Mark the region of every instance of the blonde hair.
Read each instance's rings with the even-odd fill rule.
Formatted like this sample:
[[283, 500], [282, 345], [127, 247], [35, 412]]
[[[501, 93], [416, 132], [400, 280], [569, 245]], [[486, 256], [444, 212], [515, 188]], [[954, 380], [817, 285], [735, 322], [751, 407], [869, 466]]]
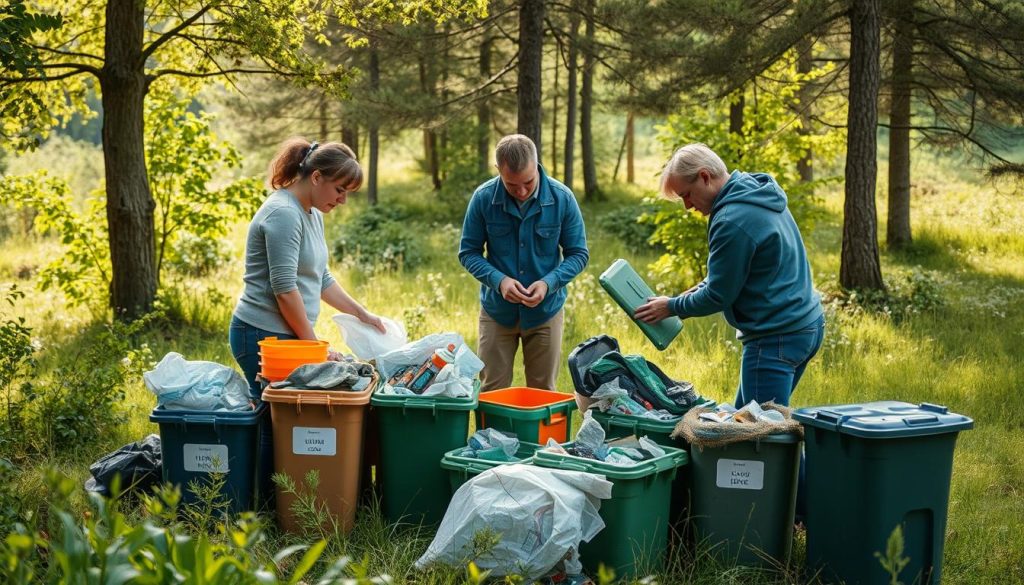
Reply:
[[310, 176], [314, 170], [318, 170], [326, 178], [330, 181], [345, 179], [345, 186], [361, 185], [363, 178], [362, 170], [352, 149], [343, 143], [329, 142], [321, 145], [315, 142], [311, 143], [303, 137], [293, 137], [284, 142], [271, 162], [268, 171], [268, 185], [274, 189], [280, 189]]
[[720, 157], [704, 143], [692, 143], [678, 148], [665, 166], [661, 174], [660, 191], [662, 196], [667, 199], [678, 200], [678, 195], [666, 186], [667, 180], [671, 177], [677, 177], [689, 182], [695, 181], [701, 170], [706, 170], [712, 178], [719, 178], [728, 174], [727, 167]]

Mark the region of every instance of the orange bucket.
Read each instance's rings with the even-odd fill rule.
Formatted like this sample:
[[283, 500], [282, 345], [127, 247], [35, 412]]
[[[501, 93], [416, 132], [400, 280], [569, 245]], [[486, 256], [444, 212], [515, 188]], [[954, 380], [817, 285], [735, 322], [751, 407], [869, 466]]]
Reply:
[[481, 393], [476, 413], [477, 429], [494, 428], [498, 430], [515, 434], [520, 440], [531, 443], [544, 444], [550, 437], [560, 443], [567, 442], [571, 439], [571, 413], [577, 408], [573, 395], [547, 390], [524, 387], [511, 387], [503, 389]]
[[326, 362], [328, 357], [328, 342], [318, 340], [280, 340], [275, 337], [268, 337], [258, 342], [261, 361], [261, 376], [271, 382], [283, 380], [295, 369], [305, 364]]

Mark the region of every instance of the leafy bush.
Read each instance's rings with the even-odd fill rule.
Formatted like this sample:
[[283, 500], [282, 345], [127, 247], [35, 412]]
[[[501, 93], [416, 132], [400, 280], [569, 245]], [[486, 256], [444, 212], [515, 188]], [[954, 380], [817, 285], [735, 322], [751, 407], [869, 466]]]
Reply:
[[[821, 214], [816, 188], [835, 181], [838, 177], [819, 176], [812, 182], [801, 182], [796, 163], [812, 150], [816, 161], [830, 161], [842, 151], [845, 137], [841, 131], [830, 128], [821, 133], [801, 134], [799, 115], [799, 90], [804, 83], [820, 78], [833, 70], [832, 63], [804, 75], [796, 71], [795, 54], [789, 53], [770, 69], [764, 79], [758, 81], [758, 88], [747, 95], [742, 134], [729, 133], [729, 105], [738, 95], [707, 105], [694, 106], [669, 116], [665, 124], [657, 127], [659, 139], [668, 154], [687, 143], [703, 142], [715, 151], [730, 169], [767, 173], [773, 176], [787, 193], [789, 209], [805, 233], [811, 231]], [[676, 285], [693, 284], [692, 279], [703, 274], [706, 263], [706, 219], [690, 216], [680, 204], [674, 208], [662, 207], [650, 217], [656, 228], [651, 241], [664, 246], [668, 250], [650, 269], [666, 277], [680, 278]], [[836, 109], [825, 108], [834, 114]]]
[[631, 252], [642, 252], [654, 250], [664, 253], [666, 249], [661, 242], [653, 242], [652, 238], [656, 231], [656, 225], [650, 219], [659, 208], [658, 204], [651, 200], [646, 200], [639, 206], [633, 205], [623, 206], [601, 215], [596, 222], [600, 230], [613, 235], [625, 245]]
[[[23, 397], [29, 388], [29, 379], [36, 369], [35, 350], [31, 337], [31, 328], [25, 325], [25, 318], [14, 318], [3, 312], [0, 316], [0, 380], [0, 391], [3, 395], [4, 409], [3, 416], [0, 420], [0, 449], [8, 452], [9, 446], [22, 432], [22, 417], [26, 402]], [[12, 307], [24, 296], [23, 292], [13, 286], [5, 291], [3, 301]]]
[[165, 267], [178, 275], [193, 277], [201, 277], [210, 274], [228, 263], [234, 255], [234, 250], [230, 241], [224, 238], [202, 237], [190, 232], [182, 232], [173, 239], [165, 258]]
[[349, 218], [344, 225], [341, 233], [334, 245], [334, 259], [344, 265], [354, 266], [363, 271], [371, 273], [388, 270], [397, 270], [414, 268], [422, 262], [424, 255], [422, 249], [425, 242], [410, 229], [408, 213], [399, 207], [379, 205], [367, 208]]
[[823, 302], [832, 309], [851, 315], [856, 315], [866, 312], [884, 315], [898, 322], [909, 316], [936, 310], [945, 303], [943, 288], [935, 273], [916, 268], [913, 270], [894, 273], [886, 278], [886, 290], [877, 291], [865, 290], [845, 290], [834, 284], [823, 289]]

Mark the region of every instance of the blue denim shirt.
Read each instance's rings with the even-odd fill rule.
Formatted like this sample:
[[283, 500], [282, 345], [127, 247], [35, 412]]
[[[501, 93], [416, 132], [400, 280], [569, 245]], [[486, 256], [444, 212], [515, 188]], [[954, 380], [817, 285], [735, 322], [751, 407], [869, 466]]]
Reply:
[[[484, 310], [499, 324], [508, 327], [519, 326], [527, 329], [543, 324], [560, 311], [566, 298], [566, 287], [587, 265], [589, 257], [582, 214], [571, 190], [556, 180], [548, 177], [538, 164], [539, 177], [536, 197], [521, 212], [498, 176], [486, 182], [473, 193], [464, 222], [459, 254], [460, 263], [481, 283], [480, 299]], [[531, 308], [504, 300], [500, 294], [499, 285], [505, 276], [513, 277], [526, 287], [541, 279], [549, 286], [547, 296], [538, 306]]]

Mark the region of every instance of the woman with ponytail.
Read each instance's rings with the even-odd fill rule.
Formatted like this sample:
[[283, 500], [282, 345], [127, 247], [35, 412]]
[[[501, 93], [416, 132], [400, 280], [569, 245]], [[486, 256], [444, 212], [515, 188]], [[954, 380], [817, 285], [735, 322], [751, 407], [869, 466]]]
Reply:
[[269, 336], [285, 339], [316, 339], [314, 328], [322, 300], [335, 309], [352, 315], [384, 332], [383, 322], [352, 298], [336, 281], [328, 269], [328, 248], [325, 240], [323, 215], [346, 202], [347, 196], [361, 187], [363, 175], [353, 151], [346, 145], [334, 142], [320, 144], [293, 137], [284, 143], [269, 166], [268, 183], [272, 191], [250, 222], [246, 242], [244, 290], [234, 310], [229, 333], [231, 349], [249, 384], [254, 398], [259, 398], [260, 389], [255, 379], [259, 367], [258, 342]]

